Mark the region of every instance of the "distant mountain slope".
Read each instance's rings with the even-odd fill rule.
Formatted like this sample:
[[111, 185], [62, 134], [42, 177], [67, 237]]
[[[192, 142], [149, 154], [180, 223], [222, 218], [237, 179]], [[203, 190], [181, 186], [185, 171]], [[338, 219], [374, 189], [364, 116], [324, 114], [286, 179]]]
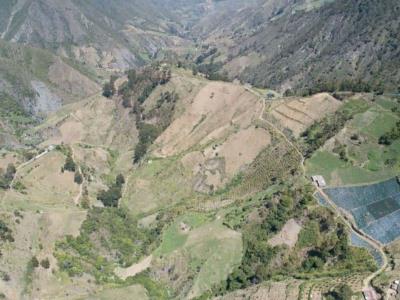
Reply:
[[60, 108], [63, 104], [79, 100], [100, 90], [100, 86], [95, 81], [95, 76], [83, 67], [77, 69], [73, 62], [56, 56], [47, 51], [35, 48], [18, 45], [0, 40], [0, 108], [1, 128], [0, 133], [5, 139], [0, 138], [0, 145], [9, 145], [7, 141], [14, 140], [9, 138], [14, 135], [20, 136], [23, 130], [30, 127], [34, 120]]
[[400, 34], [399, 2], [394, 0], [382, 1], [372, 0], [300, 1], [282, 1], [266, 0], [258, 5], [237, 11], [235, 15], [212, 20], [208, 17], [195, 26], [194, 33], [207, 38], [207, 42], [216, 46], [223, 55], [216, 59], [223, 60], [226, 69], [232, 77], [239, 77], [243, 80], [261, 86], [269, 86], [281, 89], [311, 87], [323, 82], [339, 82], [345, 80], [362, 80], [376, 86], [382, 82], [388, 90], [396, 90], [399, 80], [400, 50], [399, 46]]
[[160, 49], [185, 43], [178, 36], [181, 29], [179, 25], [171, 22], [172, 17], [169, 10], [160, 9], [153, 0], [147, 1], [142, 0], [128, 1], [124, 0], [112, 1], [93, 1], [65, 0], [61, 1], [45, 0], [18, 0], [13, 2], [14, 6], [7, 2], [4, 6], [8, 12], [13, 11], [15, 12], [5, 14], [4, 22], [10, 25], [0, 24], [4, 39], [49, 49], [63, 55], [98, 67], [112, 69], [125, 69], [129, 67], [142, 65]]

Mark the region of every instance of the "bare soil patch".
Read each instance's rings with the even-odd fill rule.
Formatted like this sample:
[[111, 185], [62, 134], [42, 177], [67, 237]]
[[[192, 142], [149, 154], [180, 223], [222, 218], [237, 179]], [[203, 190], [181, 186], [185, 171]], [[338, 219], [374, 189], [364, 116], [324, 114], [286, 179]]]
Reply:
[[279, 233], [272, 238], [268, 242], [271, 246], [275, 246], [286, 245], [291, 248], [294, 247], [297, 242], [298, 238], [298, 234], [300, 233], [302, 227], [293, 219], [290, 219], [284, 226]]
[[233, 126], [244, 128], [248, 127], [256, 117], [263, 105], [256, 96], [246, 91], [243, 87], [232, 84], [219, 82], [210, 82], [197, 94], [181, 116], [175, 120], [167, 130], [157, 139], [156, 143], [159, 147], [154, 154], [162, 157], [174, 155], [183, 151], [201, 142], [205, 143], [211, 139], [220, 138]]
[[129, 277], [134, 276], [147, 269], [150, 267], [153, 257], [150, 255], [138, 263], [131, 266], [127, 268], [121, 268], [119, 267], [114, 270], [115, 274], [119, 277], [124, 280]]

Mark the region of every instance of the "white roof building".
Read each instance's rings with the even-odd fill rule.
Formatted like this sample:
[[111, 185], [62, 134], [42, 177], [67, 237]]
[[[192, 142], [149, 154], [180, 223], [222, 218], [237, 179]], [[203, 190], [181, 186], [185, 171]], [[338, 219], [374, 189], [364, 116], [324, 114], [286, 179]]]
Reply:
[[313, 182], [319, 187], [326, 187], [326, 183], [324, 178], [322, 177], [324, 176], [319, 175], [315, 175], [311, 177]]

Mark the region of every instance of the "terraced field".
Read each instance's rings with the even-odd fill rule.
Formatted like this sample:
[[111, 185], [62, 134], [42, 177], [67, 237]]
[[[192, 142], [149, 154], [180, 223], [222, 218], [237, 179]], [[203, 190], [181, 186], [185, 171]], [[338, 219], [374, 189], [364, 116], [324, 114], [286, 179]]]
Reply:
[[326, 115], [334, 112], [340, 107], [341, 103], [330, 95], [325, 93], [321, 93], [307, 98], [298, 98], [273, 102], [269, 108], [269, 112], [273, 119], [277, 122], [280, 127], [290, 131], [294, 137], [299, 137], [301, 133], [307, 129], [313, 123], [321, 119]]

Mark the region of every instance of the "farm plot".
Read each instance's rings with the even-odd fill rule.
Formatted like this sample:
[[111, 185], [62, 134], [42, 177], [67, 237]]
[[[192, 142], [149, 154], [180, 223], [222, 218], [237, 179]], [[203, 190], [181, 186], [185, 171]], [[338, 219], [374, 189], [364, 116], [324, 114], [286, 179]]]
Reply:
[[288, 130], [296, 137], [299, 137], [302, 132], [303, 132], [311, 125], [315, 122], [320, 120], [329, 113], [333, 113], [341, 106], [341, 102], [337, 100], [328, 94], [322, 93], [310, 97], [280, 102], [273, 104], [270, 110], [270, 116], [277, 122], [279, 126]]
[[349, 187], [327, 188], [325, 191], [336, 204], [347, 211], [351, 212], [358, 227], [375, 239], [385, 244], [392, 242], [400, 237], [400, 185], [396, 179], [391, 179], [386, 181], [370, 185]]

